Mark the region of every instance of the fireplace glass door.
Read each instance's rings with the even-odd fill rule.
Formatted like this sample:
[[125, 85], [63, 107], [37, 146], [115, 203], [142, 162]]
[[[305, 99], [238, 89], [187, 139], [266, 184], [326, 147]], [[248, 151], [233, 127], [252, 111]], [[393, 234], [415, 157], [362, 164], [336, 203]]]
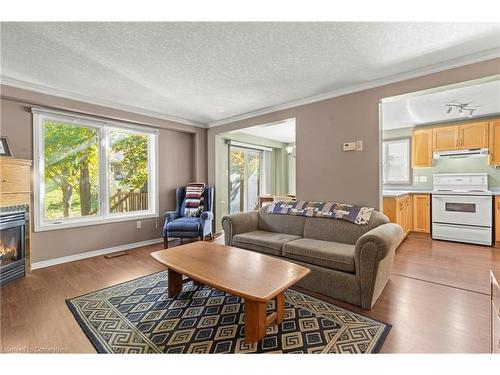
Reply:
[[0, 266], [5, 266], [11, 263], [23, 258], [22, 249], [22, 241], [23, 235], [21, 226], [16, 226], [16, 227], [5, 229], [0, 230]]

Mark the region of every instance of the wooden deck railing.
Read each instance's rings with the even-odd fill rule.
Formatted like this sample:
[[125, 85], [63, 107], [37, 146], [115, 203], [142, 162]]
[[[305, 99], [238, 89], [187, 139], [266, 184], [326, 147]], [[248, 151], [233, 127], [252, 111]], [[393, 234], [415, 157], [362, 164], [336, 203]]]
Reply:
[[119, 212], [140, 211], [148, 209], [148, 193], [138, 192], [128, 192], [118, 191], [117, 193], [110, 197], [110, 212], [114, 213]]

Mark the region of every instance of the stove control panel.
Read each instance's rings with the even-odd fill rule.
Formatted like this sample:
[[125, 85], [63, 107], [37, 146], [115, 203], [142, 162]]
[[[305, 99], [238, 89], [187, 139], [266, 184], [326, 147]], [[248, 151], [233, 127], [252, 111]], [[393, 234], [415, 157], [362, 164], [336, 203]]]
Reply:
[[488, 191], [488, 173], [457, 173], [455, 174], [433, 174], [433, 186], [434, 190], [464, 191]]

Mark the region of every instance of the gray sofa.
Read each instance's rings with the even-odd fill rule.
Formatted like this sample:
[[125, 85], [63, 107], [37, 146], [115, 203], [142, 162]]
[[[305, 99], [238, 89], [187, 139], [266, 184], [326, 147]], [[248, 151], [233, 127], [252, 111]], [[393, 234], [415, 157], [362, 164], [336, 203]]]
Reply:
[[369, 310], [374, 305], [389, 279], [394, 254], [403, 237], [402, 228], [396, 224], [391, 224], [386, 216], [376, 211], [372, 214], [368, 225], [358, 225], [339, 219], [308, 217], [266, 213], [266, 206], [258, 211], [238, 214], [222, 217], [225, 239], [225, 244], [283, 258], [310, 268], [312, 272], [296, 285], [361, 307]]

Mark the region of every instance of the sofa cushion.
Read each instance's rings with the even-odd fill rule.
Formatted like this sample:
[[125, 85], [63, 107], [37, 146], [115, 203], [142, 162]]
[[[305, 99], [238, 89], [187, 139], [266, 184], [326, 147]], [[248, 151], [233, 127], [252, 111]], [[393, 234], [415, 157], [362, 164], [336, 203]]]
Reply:
[[354, 273], [355, 271], [354, 257], [355, 253], [355, 246], [347, 244], [311, 239], [302, 238], [284, 244], [283, 249], [283, 256], [287, 258], [296, 260], [335, 270]]
[[281, 214], [270, 214], [266, 213], [267, 207], [265, 206], [259, 210], [259, 217], [258, 228], [263, 231], [288, 234], [301, 237], [303, 236], [304, 224], [306, 217], [300, 216], [289, 215]]
[[244, 248], [269, 254], [281, 256], [282, 254], [282, 247], [285, 243], [299, 239], [299, 236], [289, 235], [287, 234], [270, 232], [259, 230], [238, 234], [233, 237], [233, 244], [238, 247]]
[[327, 241], [337, 242], [354, 245], [359, 237], [378, 226], [389, 222], [388, 218], [380, 212], [374, 211], [371, 216], [369, 223], [366, 225], [358, 225], [344, 220], [327, 218], [307, 217], [304, 226], [304, 230], [303, 237], [313, 239]]

